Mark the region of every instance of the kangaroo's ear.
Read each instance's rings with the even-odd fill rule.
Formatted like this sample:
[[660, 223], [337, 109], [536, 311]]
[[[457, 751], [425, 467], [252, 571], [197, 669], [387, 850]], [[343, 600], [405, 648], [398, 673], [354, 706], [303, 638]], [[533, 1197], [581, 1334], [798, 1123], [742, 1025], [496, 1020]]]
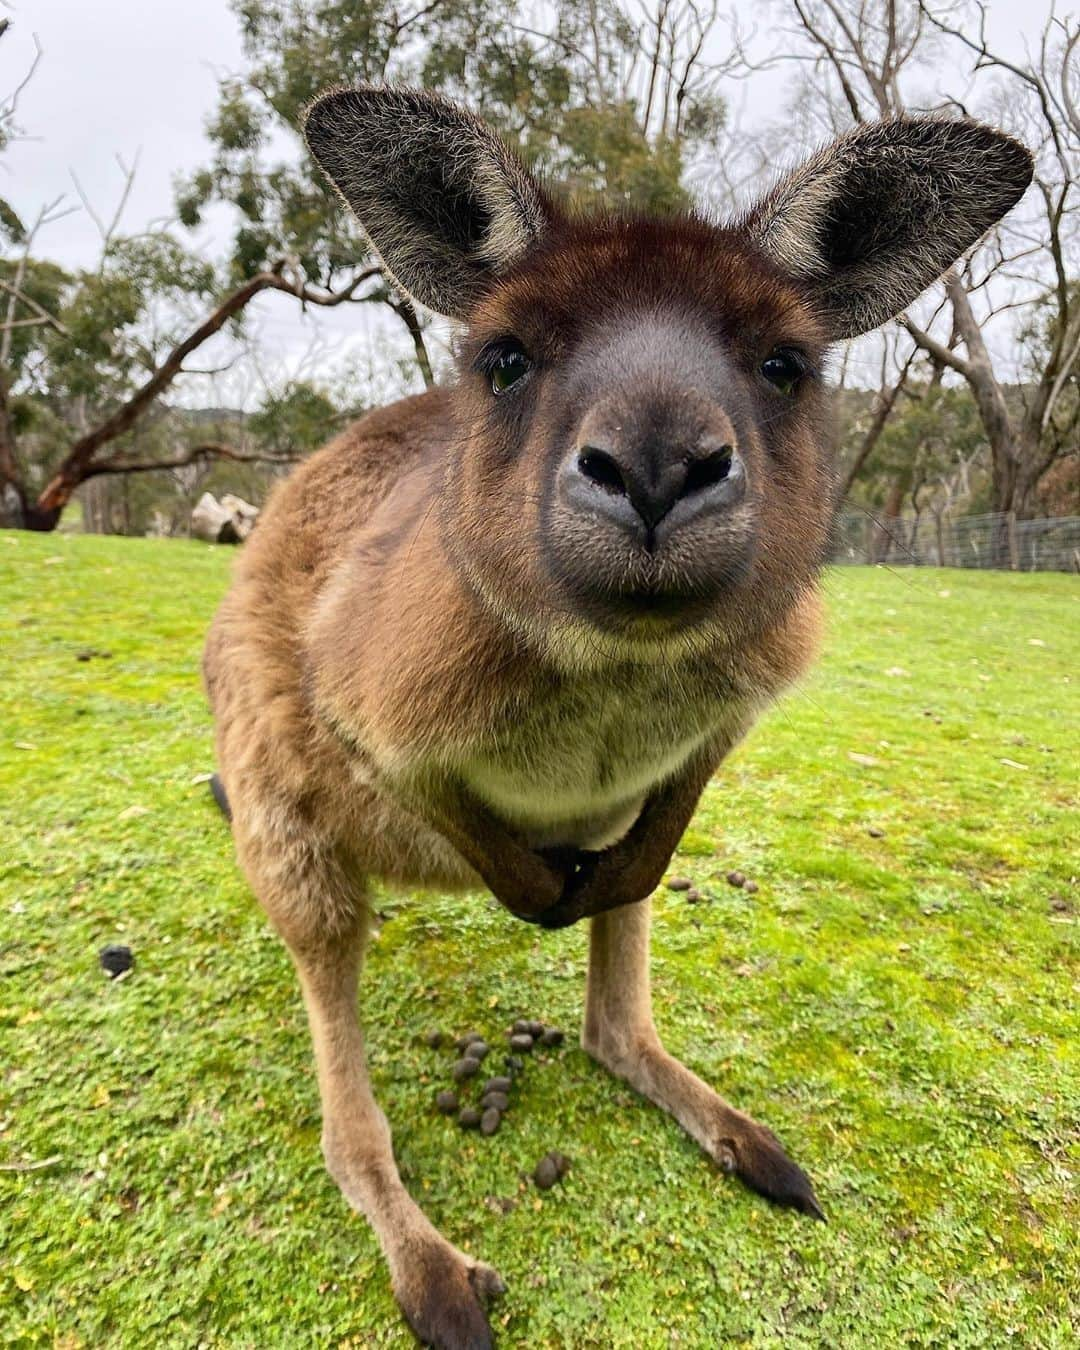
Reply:
[[867, 331], [899, 313], [944, 272], [1019, 200], [1032, 178], [1032, 158], [1025, 148], [1007, 135], [973, 121], [930, 116], [895, 119], [858, 126], [779, 183], [740, 223], [773, 260], [805, 286], [835, 338], [848, 338]]
[[462, 319], [493, 277], [517, 260], [544, 233], [550, 210], [537, 183], [491, 130], [467, 111], [439, 97], [407, 88], [360, 87], [326, 92], [307, 109], [303, 126], [309, 148], [337, 190], [354, 212], [387, 270], [404, 290], [423, 305], [443, 315]]

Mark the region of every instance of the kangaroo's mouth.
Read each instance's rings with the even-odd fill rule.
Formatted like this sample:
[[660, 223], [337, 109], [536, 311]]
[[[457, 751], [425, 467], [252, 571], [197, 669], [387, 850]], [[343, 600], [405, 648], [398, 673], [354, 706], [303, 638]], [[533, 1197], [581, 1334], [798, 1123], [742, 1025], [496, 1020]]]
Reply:
[[651, 556], [629, 559], [628, 565], [586, 570], [577, 566], [567, 570], [560, 579], [576, 610], [592, 625], [610, 635], [641, 639], [671, 637], [698, 627], [721, 615], [729, 596], [750, 577], [753, 562], [747, 549], [718, 565], [712, 560], [686, 560]]
[[752, 575], [756, 548], [756, 512], [749, 502], [721, 519], [708, 516], [669, 531], [662, 520], [651, 537], [637, 537], [602, 518], [554, 507], [543, 553], [547, 571], [565, 598], [565, 608], [608, 635], [658, 639], [694, 628], [722, 614], [731, 597]]

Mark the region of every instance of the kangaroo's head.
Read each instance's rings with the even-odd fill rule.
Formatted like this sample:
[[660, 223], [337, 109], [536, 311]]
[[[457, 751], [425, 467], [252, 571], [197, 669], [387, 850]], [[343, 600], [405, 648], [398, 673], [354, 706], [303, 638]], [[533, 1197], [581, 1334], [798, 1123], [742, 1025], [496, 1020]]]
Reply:
[[693, 214], [657, 219], [612, 215], [581, 219], [560, 208], [483, 122], [439, 97], [404, 89], [366, 88], [328, 92], [308, 112], [305, 132], [314, 155], [358, 218], [393, 279], [417, 302], [464, 325], [440, 509], [449, 554], [478, 595], [512, 624], [576, 650], [660, 651], [678, 634], [711, 633], [742, 642], [778, 618], [815, 576], [824, 556], [832, 515], [831, 435], [823, 365], [829, 343], [868, 331], [904, 309], [1018, 200], [1031, 178], [1031, 157], [1009, 136], [970, 121], [921, 116], [859, 126], [792, 173], [740, 220], [717, 225]]

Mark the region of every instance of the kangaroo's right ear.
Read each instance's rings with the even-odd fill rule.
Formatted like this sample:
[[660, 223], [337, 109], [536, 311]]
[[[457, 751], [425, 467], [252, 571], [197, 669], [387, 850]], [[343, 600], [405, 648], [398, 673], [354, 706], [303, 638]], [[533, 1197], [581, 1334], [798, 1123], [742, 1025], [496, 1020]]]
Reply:
[[472, 114], [440, 97], [412, 89], [361, 87], [326, 92], [305, 111], [304, 130], [308, 145], [323, 170], [359, 220], [386, 269], [406, 292], [429, 309], [450, 317], [463, 318], [484, 289], [544, 233], [551, 211], [537, 183], [495, 134]]
[[849, 338], [872, 329], [903, 310], [1008, 211], [1021, 197], [1032, 178], [1032, 157], [1023, 146], [1004, 133], [967, 119], [937, 116], [901, 117], [857, 126], [784, 179], [744, 218], [743, 225], [757, 244], [804, 287], [835, 338]]

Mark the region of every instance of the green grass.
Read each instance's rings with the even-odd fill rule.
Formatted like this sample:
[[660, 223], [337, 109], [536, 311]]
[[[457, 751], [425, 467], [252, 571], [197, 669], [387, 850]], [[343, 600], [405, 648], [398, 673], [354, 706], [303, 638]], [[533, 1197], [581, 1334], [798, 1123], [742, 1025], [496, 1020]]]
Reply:
[[[484, 897], [392, 899], [361, 990], [375, 1089], [388, 1110], [405, 1181], [448, 1237], [497, 1266], [511, 1287], [494, 1316], [505, 1346], [1075, 1346], [1080, 1260], [1077, 904], [1078, 580], [1066, 577], [850, 569], [828, 575], [831, 632], [817, 673], [763, 721], [714, 782], [674, 864], [710, 897], [696, 907], [665, 891], [656, 905], [654, 976], [657, 1019], [670, 1047], [736, 1103], [770, 1124], [814, 1178], [829, 1226], [773, 1209], [718, 1172], [672, 1122], [593, 1066], [578, 1047], [586, 931], [543, 934], [513, 922]], [[181, 543], [0, 534], [0, 1165], [0, 1344], [22, 1346], [267, 1347], [408, 1345], [374, 1241], [325, 1176], [306, 1028], [290, 967], [234, 868], [228, 834], [197, 777], [212, 767], [210, 726], [197, 675], [201, 637], [228, 575], [228, 553]], [[425, 1030], [481, 1028], [492, 1037], [522, 1012], [561, 1023], [573, 1034], [549, 1062], [530, 1062], [503, 1130], [493, 1141], [463, 1134], [430, 1106], [450, 1061], [420, 1044]], [[553, 1146], [574, 1158], [568, 1180], [543, 1197], [521, 1178]], [[97, 968], [100, 945], [126, 941], [138, 959], [132, 976], [110, 984]], [[722, 880], [737, 865], [761, 884], [752, 897]]]

